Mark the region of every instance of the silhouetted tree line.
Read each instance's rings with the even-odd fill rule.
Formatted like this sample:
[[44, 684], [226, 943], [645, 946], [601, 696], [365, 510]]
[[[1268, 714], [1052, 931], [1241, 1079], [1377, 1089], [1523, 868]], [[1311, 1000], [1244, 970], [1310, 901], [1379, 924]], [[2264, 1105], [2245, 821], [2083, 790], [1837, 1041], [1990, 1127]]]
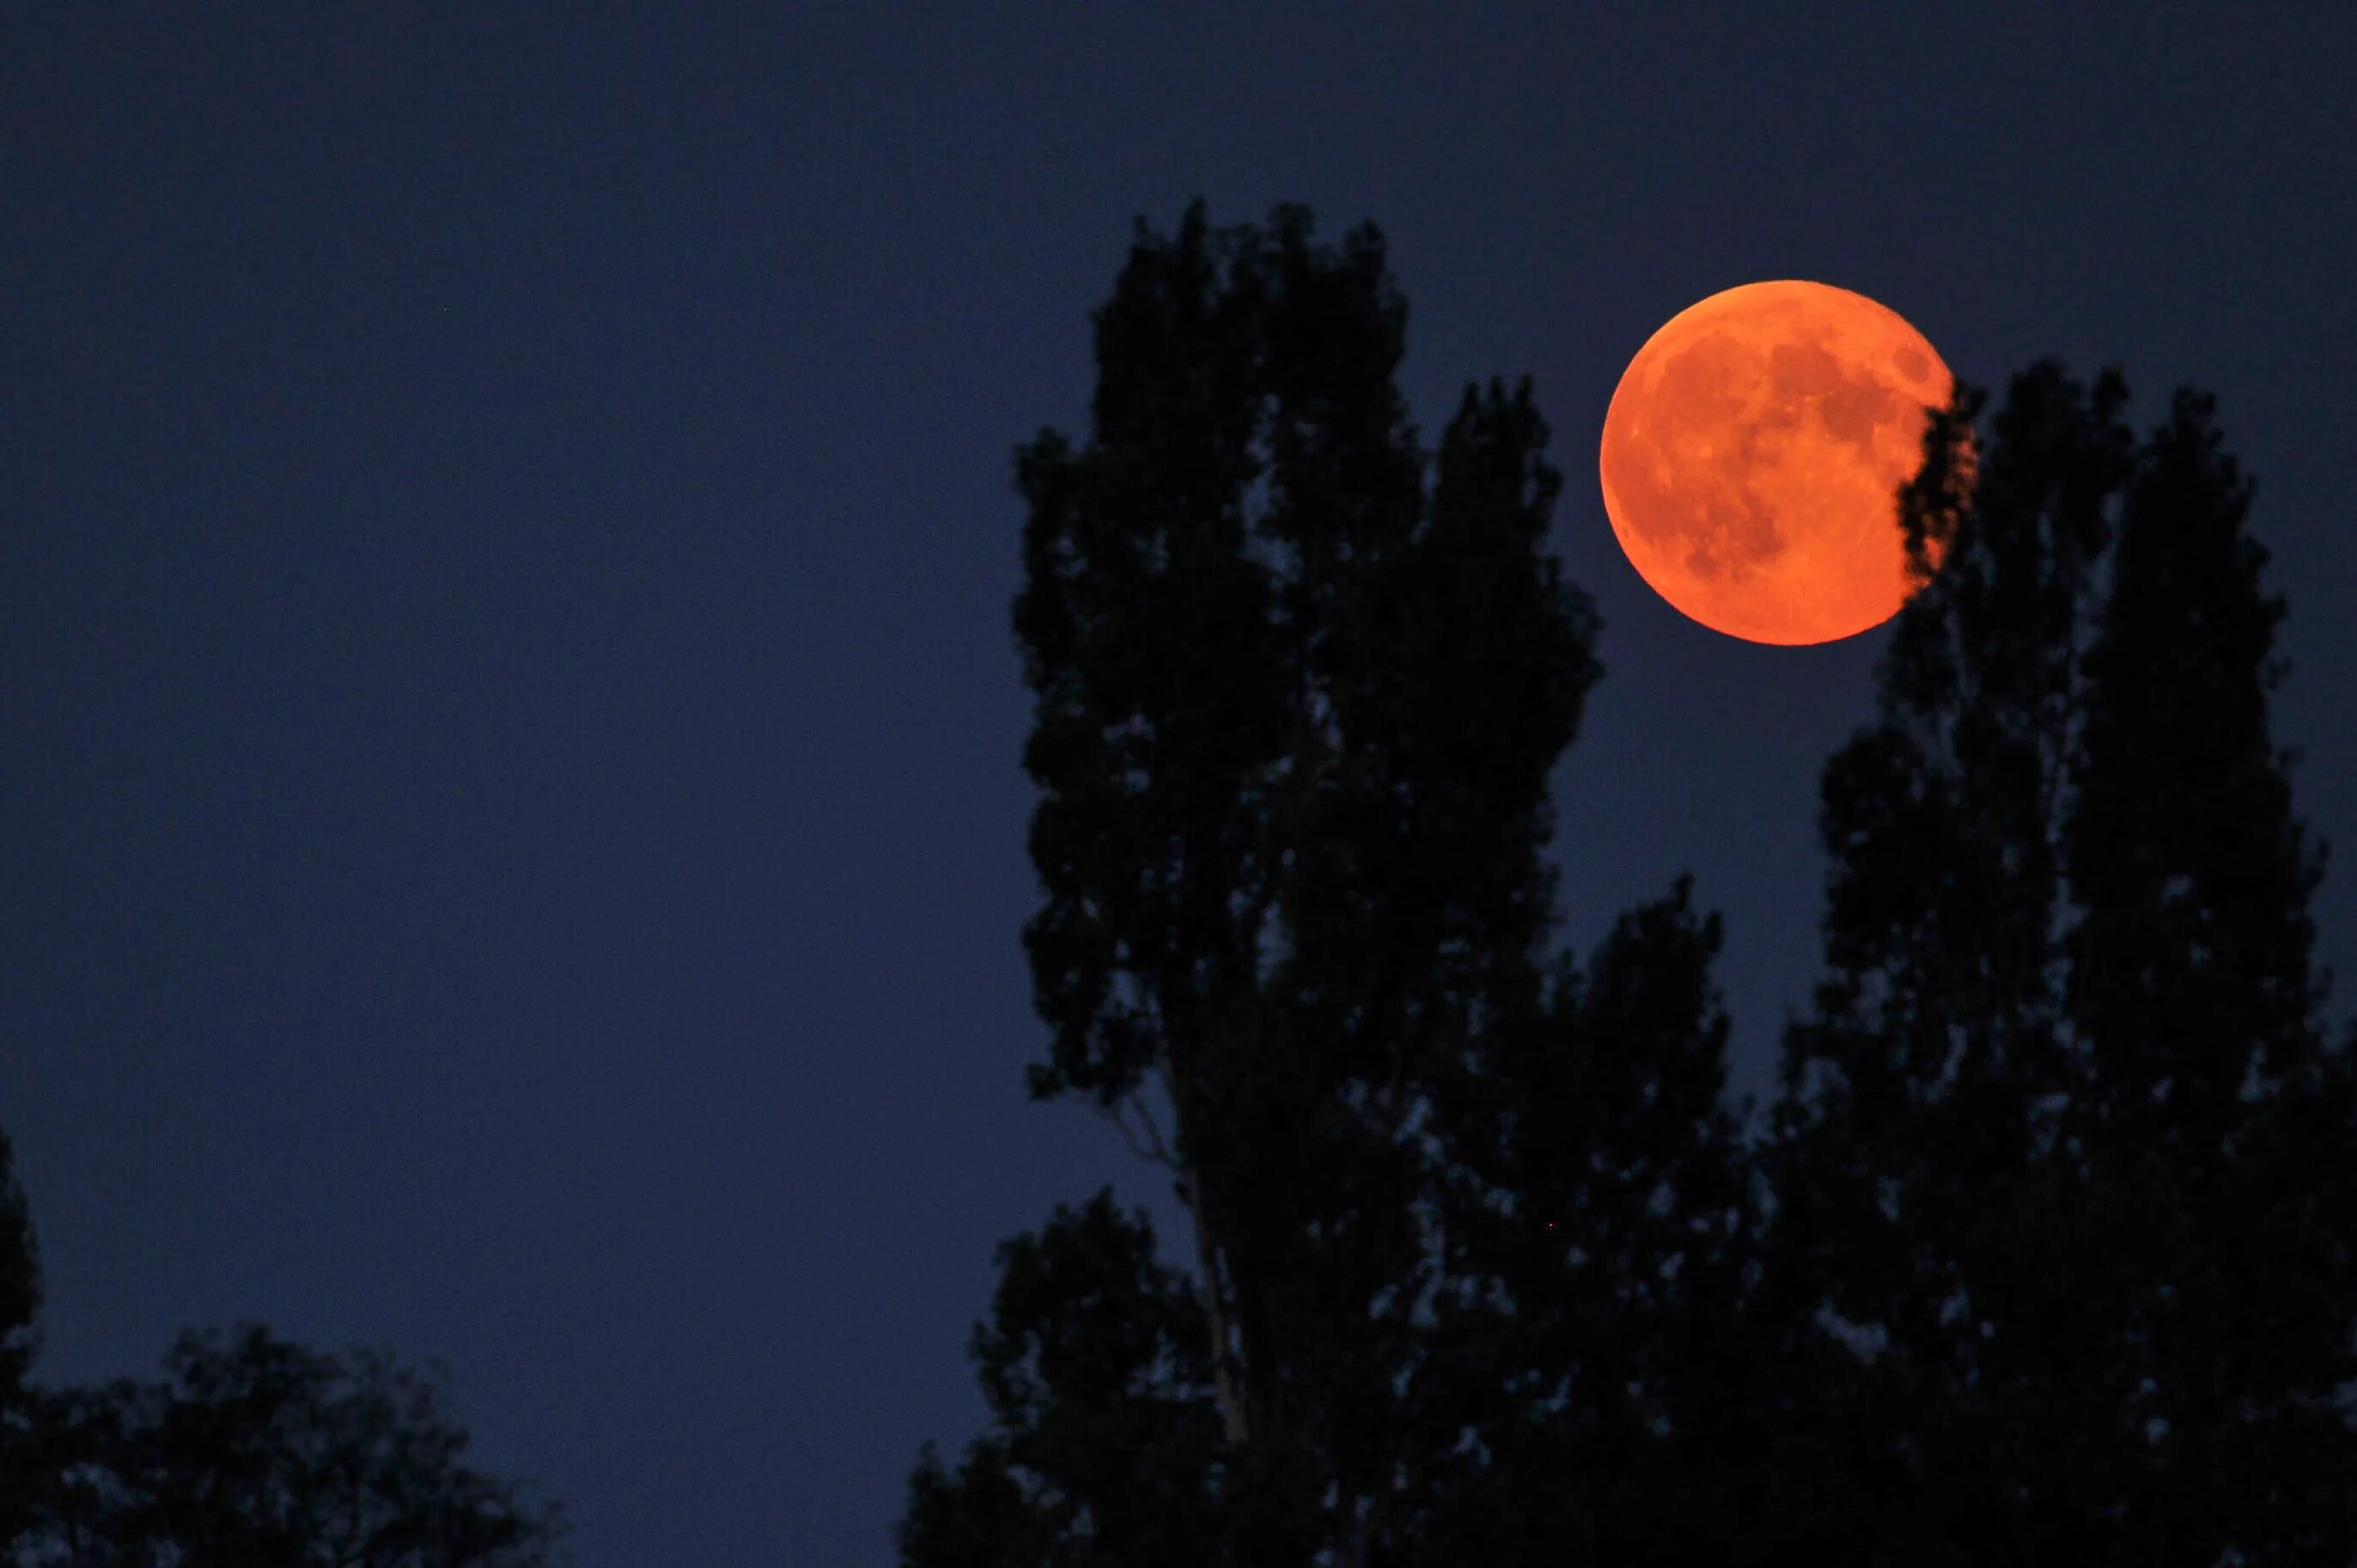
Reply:
[[336, 1356], [304, 1349], [257, 1326], [183, 1333], [167, 1356], [163, 1379], [54, 1388], [29, 1381], [40, 1297], [36, 1237], [5, 1135], [0, 1135], [0, 1563], [10, 1568], [541, 1568], [554, 1562], [566, 1530], [557, 1509], [523, 1502], [514, 1486], [485, 1477], [461, 1462], [468, 1434], [452, 1417], [438, 1383], [377, 1349]]
[[2351, 1037], [2329, 1038], [2309, 907], [2322, 856], [2296, 817], [2267, 716], [2281, 602], [2263, 589], [2245, 482], [2193, 392], [2139, 436], [2115, 373], [2085, 386], [2046, 361], [2015, 377], [1991, 417], [1968, 386], [1935, 416], [1899, 511], [1921, 577], [1878, 666], [1878, 713], [1824, 768], [1824, 979], [1783, 1036], [1780, 1092], [1759, 1135], [1722, 1101], [1727, 1023], [1710, 974], [1721, 933], [1684, 881], [1621, 918], [1586, 958], [1544, 956], [1555, 925], [1547, 779], [1598, 676], [1596, 616], [1543, 545], [1558, 480], [1528, 384], [1468, 389], [1427, 472], [1395, 389], [1405, 314], [1372, 224], [1318, 246], [1305, 209], [1214, 231], [1196, 202], [1172, 239], [1139, 232], [1095, 328], [1098, 377], [1085, 445], [1048, 429], [1017, 453], [1026, 577], [1013, 616], [1037, 714], [1023, 763], [1041, 791], [1029, 839], [1045, 900], [1024, 934], [1049, 1047], [1029, 1096], [1081, 1099], [1166, 1172], [1192, 1225], [1191, 1249], [1166, 1262], [1146, 1217], [1102, 1192], [999, 1247], [996, 1294], [970, 1346], [992, 1416], [952, 1468], [924, 1444], [897, 1540], [908, 1568], [1696, 1564], [2347, 1564], [2357, 1553], [2357, 1441], [2337, 1399], [2355, 1379], [2357, 1164]]

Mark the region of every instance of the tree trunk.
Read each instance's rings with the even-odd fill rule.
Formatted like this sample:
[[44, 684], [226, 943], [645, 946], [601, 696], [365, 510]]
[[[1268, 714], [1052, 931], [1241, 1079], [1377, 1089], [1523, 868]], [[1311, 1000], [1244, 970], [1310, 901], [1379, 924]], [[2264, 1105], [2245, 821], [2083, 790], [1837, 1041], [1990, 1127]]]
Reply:
[[[1220, 1276], [1217, 1245], [1205, 1212], [1200, 1175], [1190, 1165], [1182, 1170], [1181, 1195], [1192, 1222], [1198, 1260], [1199, 1287], [1207, 1316], [1211, 1358], [1226, 1441], [1232, 1446], [1243, 1446], [1249, 1437], [1246, 1412], [1232, 1347], [1232, 1336], [1225, 1297]], [[1180, 1147], [1184, 1147], [1185, 1110], [1167, 1057], [1160, 1063], [1166, 1091], [1170, 1098]]]

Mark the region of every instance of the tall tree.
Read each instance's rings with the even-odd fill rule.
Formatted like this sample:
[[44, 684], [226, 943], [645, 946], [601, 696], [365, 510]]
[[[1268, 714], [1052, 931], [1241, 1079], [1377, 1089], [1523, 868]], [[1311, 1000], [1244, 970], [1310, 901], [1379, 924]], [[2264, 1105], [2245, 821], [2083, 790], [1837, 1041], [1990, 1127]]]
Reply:
[[1980, 448], [1970, 388], [1933, 424], [1925, 467], [1900, 507], [1920, 569], [1941, 567], [1903, 612], [1880, 671], [1882, 714], [1828, 765], [1822, 822], [1831, 857], [1824, 981], [1811, 1016], [1789, 1031], [1773, 1133], [1760, 1158], [1778, 1199], [1765, 1250], [1783, 1303], [1822, 1309], [1828, 1326], [1784, 1322], [1806, 1339], [1863, 1330], [1873, 1348], [1847, 1401], [1810, 1415], [1847, 1489], [1865, 1561], [2216, 1562], [2231, 1544], [2249, 1562], [2347, 1562], [2352, 1451], [2325, 1402], [2348, 1370], [2352, 1157], [2348, 1054], [2326, 1051], [2315, 1021], [2306, 902], [2316, 872], [2266, 730], [2276, 604], [2261, 596], [2239, 480], [2190, 394], [2141, 446], [2120, 419], [2126, 389], [2108, 372], [2089, 391], [2044, 362], [2016, 378]]
[[[1730, 1123], [1715, 1113], [1724, 1038], [1706, 975], [1717, 932], [1677, 894], [1622, 925], [1585, 975], [1566, 963], [1550, 986], [1537, 950], [1555, 926], [1546, 779], [1598, 676], [1593, 612], [1542, 544], [1558, 480], [1529, 386], [1469, 388], [1437, 452], [1432, 485], [1394, 385], [1405, 316], [1372, 224], [1318, 247], [1303, 208], [1215, 234], [1196, 202], [1171, 240], [1140, 232], [1096, 327], [1098, 381], [1086, 446], [1049, 430], [1017, 454], [1027, 577], [1014, 616], [1038, 714], [1024, 764], [1042, 791], [1030, 838], [1047, 901], [1025, 933], [1050, 1057], [1028, 1075], [1033, 1098], [1082, 1097], [1170, 1175], [1194, 1235], [1185, 1272], [1155, 1262], [1151, 1230], [1104, 1196], [1002, 1250], [994, 1317], [974, 1341], [994, 1420], [952, 1475], [927, 1450], [900, 1534], [904, 1563], [1442, 1563], [1480, 1541], [1534, 1562], [1588, 1530], [1606, 1487], [1555, 1462], [1662, 1437], [1676, 1380], [1669, 1303], [1726, 1287], [1723, 1273], [1669, 1261], [1718, 1250], [1744, 1199]], [[1609, 1280], [1641, 1267], [1657, 1274], [1633, 1294]]]
[[2143, 448], [2137, 474], [2124, 493], [2113, 587], [2088, 660], [2084, 746], [2077, 758], [2068, 867], [2082, 917], [2069, 936], [2072, 1013], [2091, 1063], [2091, 1087], [2072, 1123], [2095, 1181], [2107, 1305], [2126, 1329], [2128, 1418], [2148, 1449], [2125, 1516], [2142, 1548], [2214, 1555], [2234, 1546], [2246, 1563], [2347, 1562], [2357, 1553], [2357, 1444], [2335, 1402], [2340, 1385], [2357, 1379], [2357, 1148], [2350, 1051], [2328, 1048], [2309, 903], [2323, 858], [2292, 810], [2287, 756], [2271, 740], [2268, 697], [2285, 672], [2272, 645], [2285, 606], [2259, 582], [2267, 553], [2244, 530], [2251, 491], [2214, 427], [2212, 400], [2182, 391]]
[[[1927, 466], [1900, 499], [1913, 561], [1929, 580], [1902, 610], [1879, 671], [1880, 714], [1827, 765], [1819, 826], [1831, 860], [1824, 922], [1827, 972], [1810, 1016], [1788, 1030], [1770, 1143], [1760, 1155], [1778, 1202], [1767, 1245], [1785, 1331], [1821, 1345], [1844, 1326], [1880, 1339], [1871, 1372], [1857, 1375], [1844, 1405], [1813, 1410], [1860, 1551], [1939, 1563], [1977, 1544], [2000, 1552], [2019, 1498], [1972, 1492], [1996, 1461], [1963, 1462], [1968, 1422], [1934, 1423], [1922, 1412], [1960, 1409], [1977, 1397], [1984, 1363], [2032, 1348], [2017, 1327], [1993, 1339], [1999, 1282], [2029, 1289], [2056, 1277], [2012, 1221], [2051, 1198], [2040, 1186], [2055, 1096], [2068, 1087], [2051, 938], [2061, 891], [2057, 814], [2070, 752], [2073, 650], [2083, 641], [2089, 575], [2108, 538], [2105, 501], [2125, 470], [2127, 435], [2115, 419], [2126, 390], [2107, 378], [2089, 394], [2049, 364], [2016, 378], [1985, 454], [1972, 434], [1980, 397], [1964, 388], [1927, 433]], [[2001, 1373], [1981, 1402], [2003, 1399]]]

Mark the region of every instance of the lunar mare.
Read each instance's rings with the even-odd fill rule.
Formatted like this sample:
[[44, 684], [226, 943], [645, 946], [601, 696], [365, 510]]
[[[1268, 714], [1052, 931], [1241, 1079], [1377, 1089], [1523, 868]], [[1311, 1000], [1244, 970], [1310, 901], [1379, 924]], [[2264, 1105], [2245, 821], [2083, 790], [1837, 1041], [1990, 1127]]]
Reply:
[[1891, 618], [1910, 593], [1896, 493], [1921, 467], [1927, 406], [1946, 403], [1953, 380], [1933, 347], [1901, 317], [1866, 296], [1825, 285], [1791, 280], [1747, 285], [1709, 296], [1674, 316], [1642, 346], [1622, 376], [1608, 409], [1598, 462], [1607, 515], [1630, 562], [1657, 593], [1691, 619], [1734, 637], [1773, 645], [1810, 645], [1854, 636]]

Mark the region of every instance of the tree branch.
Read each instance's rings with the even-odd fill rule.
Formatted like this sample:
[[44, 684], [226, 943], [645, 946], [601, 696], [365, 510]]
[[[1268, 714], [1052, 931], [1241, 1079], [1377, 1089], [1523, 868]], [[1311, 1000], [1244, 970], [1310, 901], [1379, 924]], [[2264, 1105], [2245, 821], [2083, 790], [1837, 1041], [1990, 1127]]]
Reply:
[[[1175, 1172], [1181, 1172], [1181, 1166], [1169, 1149], [1146, 1104], [1135, 1089], [1121, 1100], [1111, 1105], [1100, 1104], [1098, 1109], [1117, 1127], [1133, 1155]], [[1124, 1109], [1135, 1104], [1147, 1141], [1142, 1145], [1124, 1114]]]

